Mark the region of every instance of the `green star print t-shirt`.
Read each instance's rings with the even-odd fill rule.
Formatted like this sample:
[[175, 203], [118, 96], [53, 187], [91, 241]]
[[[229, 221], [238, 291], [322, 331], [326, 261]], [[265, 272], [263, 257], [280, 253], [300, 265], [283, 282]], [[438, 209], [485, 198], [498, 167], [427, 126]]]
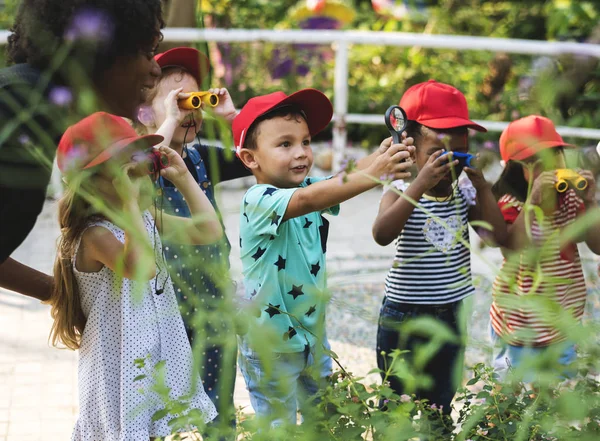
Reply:
[[314, 212], [298, 217], [282, 221], [292, 194], [299, 189], [320, 181], [324, 178], [306, 178], [300, 187], [282, 189], [266, 184], [256, 184], [246, 192], [241, 206], [240, 241], [246, 299], [250, 301], [248, 337], [250, 346], [269, 344], [270, 351], [286, 353], [304, 351], [307, 344], [313, 347], [316, 338], [311, 334], [322, 335], [325, 318], [325, 310], [328, 298], [326, 287], [325, 254], [329, 222], [321, 215], [325, 213], [337, 215], [339, 211], [339, 204], [321, 212]]

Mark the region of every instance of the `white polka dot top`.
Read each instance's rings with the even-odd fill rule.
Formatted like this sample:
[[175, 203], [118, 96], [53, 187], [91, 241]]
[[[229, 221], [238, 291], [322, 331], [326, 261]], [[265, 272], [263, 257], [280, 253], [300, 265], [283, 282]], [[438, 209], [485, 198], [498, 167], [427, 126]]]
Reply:
[[[189, 409], [200, 409], [208, 422], [217, 415], [216, 409], [206, 394], [193, 367], [192, 354], [171, 282], [162, 259], [162, 246], [151, 215], [147, 210], [143, 215], [147, 232], [156, 251], [157, 279], [142, 283], [119, 277], [107, 267], [93, 273], [81, 273], [73, 266], [80, 294], [82, 308], [87, 320], [82, 337], [79, 353], [79, 387], [80, 413], [72, 437], [73, 441], [146, 441], [151, 437], [163, 437], [172, 433], [167, 424], [175, 415], [168, 415], [157, 421], [152, 421], [152, 416], [164, 407], [158, 394], [151, 392], [153, 367], [160, 362], [166, 363], [165, 385], [170, 388], [170, 398], [179, 398], [196, 389], [189, 399]], [[108, 221], [100, 221], [89, 225], [105, 227], [123, 244], [125, 239], [124, 231]], [[135, 360], [145, 358], [145, 369], [136, 368]], [[160, 290], [164, 286], [162, 294], [156, 294], [155, 285]], [[145, 378], [134, 380], [142, 374]]]

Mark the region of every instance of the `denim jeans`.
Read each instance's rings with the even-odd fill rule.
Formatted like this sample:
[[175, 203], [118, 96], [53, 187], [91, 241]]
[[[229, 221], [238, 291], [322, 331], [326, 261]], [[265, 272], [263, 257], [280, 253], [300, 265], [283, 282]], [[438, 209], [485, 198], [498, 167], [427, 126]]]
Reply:
[[[463, 301], [441, 305], [422, 305], [397, 303], [385, 297], [380, 312], [377, 336], [377, 360], [378, 368], [385, 372], [391, 362], [389, 355], [394, 349], [406, 350], [411, 351], [402, 355], [416, 375], [426, 375], [431, 378], [432, 384], [430, 388], [423, 387], [412, 390], [407, 390], [402, 380], [394, 375], [388, 377], [391, 388], [398, 394], [414, 394], [421, 399], [428, 399], [430, 404], [435, 404], [439, 407], [443, 406], [443, 413], [451, 413], [450, 405], [456, 391], [458, 383], [462, 377], [464, 348], [462, 342], [458, 316]], [[416, 333], [404, 334], [401, 325], [411, 319], [429, 316], [446, 324], [459, 338], [460, 343], [444, 343], [439, 349], [425, 364], [422, 370], [415, 372], [413, 367], [415, 354], [419, 347], [428, 343], [430, 339]]]
[[515, 369], [520, 376], [519, 380], [529, 383], [534, 381], [536, 376], [536, 366], [526, 367], [530, 363], [536, 364], [535, 358], [538, 362], [542, 359], [546, 359], [550, 365], [557, 360], [559, 365], [564, 368], [557, 372], [557, 376], [564, 379], [573, 377], [577, 373], [568, 367], [577, 357], [575, 346], [573, 343], [565, 342], [557, 343], [542, 347], [534, 347], [510, 345], [504, 341], [498, 336], [490, 324], [490, 337], [493, 344], [493, 365], [495, 373], [501, 381], [505, 379], [511, 369]]
[[[324, 385], [326, 378], [332, 373], [332, 361], [329, 355], [325, 354], [320, 344], [302, 352], [288, 353], [280, 353], [256, 351], [249, 347], [244, 338], [239, 337], [239, 358], [238, 362], [249, 392], [252, 406], [258, 418], [269, 419], [271, 428], [287, 424], [296, 424], [298, 408], [302, 412], [306, 406], [314, 406], [315, 402], [311, 397]], [[329, 349], [329, 344], [325, 336], [322, 343]]]

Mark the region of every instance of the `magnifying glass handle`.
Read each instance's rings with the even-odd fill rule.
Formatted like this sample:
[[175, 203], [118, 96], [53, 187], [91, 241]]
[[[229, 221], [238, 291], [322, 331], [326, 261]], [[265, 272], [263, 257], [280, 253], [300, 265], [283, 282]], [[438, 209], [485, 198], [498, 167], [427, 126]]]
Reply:
[[400, 144], [401, 142], [401, 134], [395, 131], [390, 130], [390, 134], [392, 135], [393, 140], [393, 144]]

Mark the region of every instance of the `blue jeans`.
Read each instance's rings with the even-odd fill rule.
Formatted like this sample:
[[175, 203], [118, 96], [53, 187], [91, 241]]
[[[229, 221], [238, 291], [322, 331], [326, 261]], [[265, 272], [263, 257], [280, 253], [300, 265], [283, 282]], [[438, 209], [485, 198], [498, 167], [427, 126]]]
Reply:
[[[402, 324], [412, 319], [429, 316], [447, 325], [453, 333], [461, 337], [461, 327], [459, 323], [459, 311], [462, 305], [462, 301], [440, 305], [424, 305], [399, 303], [384, 298], [380, 312], [377, 334], [377, 348], [376, 352], [378, 368], [383, 372], [381, 378], [385, 378], [385, 371], [389, 368], [392, 359], [389, 355], [396, 349], [411, 351], [402, 356], [411, 368], [415, 370], [415, 351], [427, 344], [436, 336], [429, 338], [418, 333], [402, 334]], [[407, 389], [401, 378], [392, 375], [387, 378], [393, 391], [398, 395], [415, 393], [419, 399], [428, 399], [431, 405], [435, 403], [438, 407], [443, 406], [443, 412], [449, 414], [451, 410], [451, 402], [462, 377], [464, 348], [462, 343], [455, 343], [445, 342], [431, 357], [416, 375], [427, 375], [432, 381], [430, 388]]]
[[[563, 342], [541, 347], [534, 347], [510, 345], [504, 341], [498, 336], [490, 324], [490, 337], [493, 344], [493, 367], [496, 374], [500, 380], [504, 380], [511, 369], [517, 369], [522, 381], [529, 383], [535, 380], [538, 361], [543, 358], [551, 362], [556, 359], [560, 365], [565, 367], [559, 375], [562, 379], [574, 377], [575, 372], [567, 368], [576, 358], [576, 350], [574, 344], [567, 342]], [[532, 365], [528, 370], [527, 367], [530, 364]]]
[[[301, 352], [290, 353], [258, 352], [249, 347], [244, 338], [239, 337], [239, 358], [238, 363], [245, 380], [250, 396], [251, 403], [257, 417], [269, 419], [271, 428], [287, 424], [296, 424], [298, 407], [302, 412], [306, 405], [314, 407], [315, 401], [311, 397], [323, 387], [326, 379], [332, 373], [332, 361], [329, 355], [324, 353], [320, 344]], [[329, 349], [329, 344], [325, 336], [322, 343]]]

